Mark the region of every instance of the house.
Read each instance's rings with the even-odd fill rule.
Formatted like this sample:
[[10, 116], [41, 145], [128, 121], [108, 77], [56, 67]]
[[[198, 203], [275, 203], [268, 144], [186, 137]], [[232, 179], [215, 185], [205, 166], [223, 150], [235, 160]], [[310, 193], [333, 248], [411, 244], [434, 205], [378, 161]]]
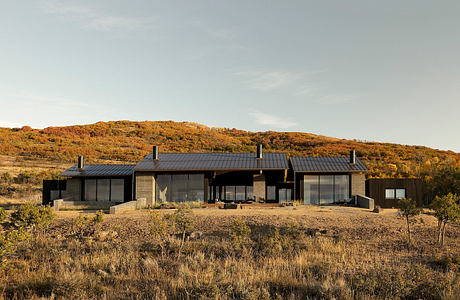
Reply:
[[295, 188], [295, 198], [301, 200], [306, 204], [312, 204], [319, 205], [348, 202], [354, 197], [358, 195], [365, 195], [365, 173], [369, 170], [361, 160], [357, 158], [354, 150], [351, 150], [349, 158], [345, 157], [292, 157], [290, 160], [294, 174]]
[[118, 204], [132, 200], [132, 177], [134, 165], [85, 165], [83, 157], [81, 155], [78, 159], [78, 164], [68, 169], [58, 176], [67, 178], [66, 183], [66, 188], [65, 192], [61, 192], [61, 198], [77, 202], [81, 201], [94, 202], [108, 202], [112, 204]]
[[[347, 202], [357, 195], [365, 195], [365, 174], [368, 170], [352, 150], [349, 157], [288, 157], [287, 153], [264, 153], [262, 145], [258, 145], [256, 153], [159, 153], [159, 148], [155, 145], [152, 152], [136, 165], [84, 165], [83, 157], [79, 157], [78, 164], [59, 175], [66, 178], [66, 191], [53, 192], [66, 200], [116, 204], [137, 199], [145, 199], [147, 205], [166, 202], [197, 202], [212, 203], [220, 201], [229, 202], [259, 202], [276, 203], [297, 200], [302, 201], [306, 204], [320, 205]], [[48, 194], [46, 199], [53, 200]]]

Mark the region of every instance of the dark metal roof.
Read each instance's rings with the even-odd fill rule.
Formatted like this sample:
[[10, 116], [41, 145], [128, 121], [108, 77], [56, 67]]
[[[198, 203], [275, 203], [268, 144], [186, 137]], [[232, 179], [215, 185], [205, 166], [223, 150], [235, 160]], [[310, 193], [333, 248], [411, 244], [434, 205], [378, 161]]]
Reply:
[[263, 153], [263, 159], [256, 159], [256, 153], [159, 153], [159, 160], [152, 160], [152, 154], [147, 155], [133, 170], [137, 171], [192, 171], [211, 170], [215, 171], [220, 170], [272, 170], [288, 169], [289, 165], [286, 153]]
[[80, 171], [77, 166], [73, 166], [62, 173], [58, 176], [75, 177], [79, 177], [102, 176], [128, 176], [133, 173], [133, 169], [136, 165], [85, 165], [83, 170]]
[[356, 164], [351, 164], [348, 157], [291, 157], [290, 159], [294, 172], [364, 172], [369, 171], [365, 164], [358, 158], [356, 158]]

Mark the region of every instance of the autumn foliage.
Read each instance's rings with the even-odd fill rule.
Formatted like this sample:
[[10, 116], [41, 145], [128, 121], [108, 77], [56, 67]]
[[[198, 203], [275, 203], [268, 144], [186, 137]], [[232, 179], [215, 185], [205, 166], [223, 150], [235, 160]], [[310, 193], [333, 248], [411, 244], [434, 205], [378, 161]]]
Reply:
[[457, 172], [460, 168], [460, 154], [450, 151], [442, 151], [424, 147], [341, 139], [299, 132], [252, 132], [227, 128], [214, 128], [194, 123], [166, 121], [147, 121], [143, 122], [121, 121], [101, 122], [95, 124], [60, 127], [50, 127], [43, 129], [33, 129], [27, 126], [20, 128], [0, 128], [0, 154], [44, 158], [65, 162], [74, 162], [78, 155], [85, 155], [87, 163], [95, 163], [105, 161], [137, 162], [150, 152], [153, 145], [160, 145], [160, 151], [177, 152], [254, 152], [256, 143], [263, 143], [265, 151], [286, 152], [291, 156], [303, 155], [314, 156], [347, 156], [351, 149], [355, 149], [357, 154], [366, 164], [370, 170], [368, 177], [427, 177], [427, 182], [437, 175], [437, 170], [449, 168]]

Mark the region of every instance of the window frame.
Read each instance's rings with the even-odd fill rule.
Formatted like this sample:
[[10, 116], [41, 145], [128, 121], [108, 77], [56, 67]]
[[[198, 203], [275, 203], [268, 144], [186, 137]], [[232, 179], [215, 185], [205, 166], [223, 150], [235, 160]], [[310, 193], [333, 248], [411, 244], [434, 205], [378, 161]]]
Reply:
[[[407, 192], [406, 188], [385, 188], [385, 200], [399, 200], [407, 197]], [[403, 190], [404, 192], [404, 197], [398, 197], [397, 195], [397, 191]], [[387, 197], [387, 191], [392, 191], [393, 195], [393, 197]]]

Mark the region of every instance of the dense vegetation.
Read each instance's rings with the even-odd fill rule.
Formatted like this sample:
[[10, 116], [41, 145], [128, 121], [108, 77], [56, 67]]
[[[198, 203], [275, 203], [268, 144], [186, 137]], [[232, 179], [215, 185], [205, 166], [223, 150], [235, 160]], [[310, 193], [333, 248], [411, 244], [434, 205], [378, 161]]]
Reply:
[[[447, 242], [442, 248], [436, 244], [436, 218], [425, 214], [419, 216], [420, 221], [413, 225], [413, 246], [407, 249], [405, 241], [405, 221], [392, 214], [378, 214], [310, 207], [301, 207], [294, 210], [245, 210], [231, 211], [202, 209], [149, 212], [137, 211], [131, 216], [104, 216], [100, 213], [74, 217], [60, 217], [52, 222], [46, 231], [39, 231], [25, 239], [12, 239], [15, 246], [4, 253], [4, 264], [0, 269], [0, 298], [11, 299], [260, 299], [457, 299], [460, 292], [459, 226], [452, 226], [446, 229]], [[11, 220], [27, 220], [26, 224], [34, 224], [35, 216], [45, 215], [47, 221], [49, 214], [28, 213], [32, 210], [29, 205], [20, 216], [12, 216]], [[191, 233], [184, 238], [184, 231]]]
[[[252, 132], [226, 128], [212, 128], [190, 122], [156, 121], [135, 122], [127, 121], [117, 121], [115, 122], [100, 122], [95, 124], [60, 127], [50, 127], [43, 129], [33, 129], [27, 126], [20, 128], [0, 128], [0, 155], [41, 159], [45, 158], [61, 162], [75, 162], [77, 155], [84, 155], [89, 163], [113, 161], [126, 162], [137, 162], [150, 152], [153, 145], [159, 145], [161, 151], [180, 152], [254, 152], [256, 143], [263, 143], [265, 151], [286, 152], [291, 156], [300, 155], [323, 156], [348, 156], [350, 149], [355, 149], [358, 155], [366, 164], [370, 170], [367, 177], [422, 177], [433, 192], [433, 196], [449, 192], [460, 193], [460, 154], [450, 151], [442, 151], [420, 146], [408, 146], [396, 144], [340, 139], [299, 132]], [[22, 178], [3, 178], [7, 180], [25, 180]], [[430, 186], [433, 182], [437, 182], [436, 187]], [[445, 186], [438, 186], [441, 181]]]

